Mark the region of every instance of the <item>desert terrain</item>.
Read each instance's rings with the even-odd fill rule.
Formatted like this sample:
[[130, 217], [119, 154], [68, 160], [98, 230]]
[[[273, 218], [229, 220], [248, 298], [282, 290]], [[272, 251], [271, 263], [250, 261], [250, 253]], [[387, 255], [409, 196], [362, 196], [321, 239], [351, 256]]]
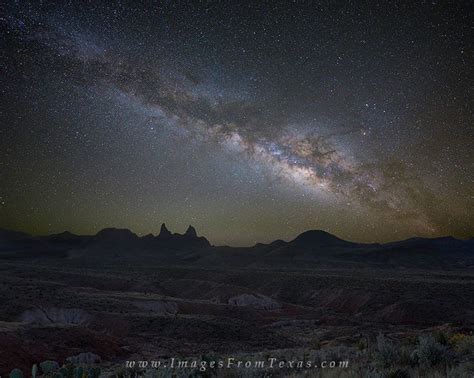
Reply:
[[[233, 369], [207, 370], [206, 374], [225, 376], [305, 375], [310, 376], [422, 376], [467, 376], [472, 375], [474, 314], [473, 242], [450, 238], [432, 239], [415, 239], [388, 245], [360, 245], [342, 240], [321, 231], [310, 231], [289, 242], [279, 241], [247, 248], [213, 247], [191, 227], [185, 235], [170, 234], [163, 225], [160, 236], [139, 237], [127, 230], [107, 229], [94, 236], [76, 236], [68, 233], [44, 237], [36, 237], [3, 230], [0, 256], [0, 374], [5, 377], [14, 369], [20, 369], [28, 377], [32, 366], [48, 360], [57, 361], [58, 366], [99, 366], [103, 376], [122, 376], [141, 372], [124, 366], [126, 361], [146, 361], [193, 357], [198, 359], [223, 358], [227, 356], [269, 357], [349, 361], [349, 368], [311, 371], [290, 369], [265, 370]], [[179, 375], [177, 371], [143, 369], [143, 373], [165, 376]], [[435, 357], [420, 357], [420, 348], [428, 342], [430, 351]], [[205, 373], [184, 369], [181, 376]]]

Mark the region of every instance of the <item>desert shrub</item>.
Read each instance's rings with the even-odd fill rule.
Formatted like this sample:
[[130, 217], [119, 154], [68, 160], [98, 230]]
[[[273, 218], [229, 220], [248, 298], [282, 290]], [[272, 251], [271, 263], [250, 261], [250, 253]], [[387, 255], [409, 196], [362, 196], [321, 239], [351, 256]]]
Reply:
[[450, 337], [449, 342], [450, 345], [455, 346], [458, 344], [467, 337], [465, 334], [460, 333], [456, 333]]
[[447, 376], [450, 378], [461, 378], [470, 377], [474, 376], [474, 362], [469, 362], [465, 363], [459, 364], [447, 370]]
[[412, 366], [416, 365], [416, 361], [413, 360], [412, 352], [411, 348], [410, 348], [406, 346], [402, 346], [399, 350], [398, 355], [398, 359], [399, 365], [404, 366]]
[[89, 378], [99, 378], [99, 377], [101, 373], [101, 369], [98, 367], [91, 367], [88, 369], [87, 376]]
[[[127, 369], [121, 366], [120, 367], [116, 367], [111, 375], [115, 378], [122, 378], [126, 377], [128, 373]], [[82, 373], [81, 375], [79, 378], [83, 377], [82, 376]]]
[[48, 361], [43, 361], [40, 365], [41, 369], [44, 374], [49, 374], [59, 369], [59, 365], [56, 361], [50, 360], [46, 360]]
[[417, 336], [413, 335], [411, 336], [409, 336], [406, 340], [407, 343], [412, 345], [416, 345], [418, 341], [418, 340]]
[[367, 344], [365, 340], [364, 339], [360, 339], [356, 344], [356, 348], [360, 351], [362, 351], [366, 349], [367, 348]]
[[59, 370], [58, 375], [59, 375], [63, 378], [72, 378], [74, 375], [74, 366], [70, 365], [65, 365], [61, 368]]
[[376, 353], [377, 362], [384, 367], [389, 367], [393, 365], [397, 361], [398, 355], [398, 351], [395, 345], [391, 342], [386, 337], [381, 334], [377, 335], [377, 355]]
[[451, 335], [446, 331], [439, 330], [433, 333], [434, 338], [436, 341], [437, 342], [442, 345], [448, 345], [451, 337]]
[[84, 368], [81, 366], [79, 366], [74, 368], [73, 377], [76, 378], [82, 378], [84, 373]]
[[449, 353], [449, 349], [445, 346], [438, 343], [432, 335], [425, 335], [419, 337], [418, 345], [413, 353], [413, 359], [417, 362], [422, 366], [428, 367], [443, 363], [448, 360]]
[[22, 378], [24, 377], [23, 372], [19, 369], [16, 368], [12, 370], [9, 375], [9, 378]]
[[465, 337], [460, 338], [454, 345], [455, 350], [459, 353], [463, 355], [466, 354], [474, 354], [474, 336], [462, 335]]

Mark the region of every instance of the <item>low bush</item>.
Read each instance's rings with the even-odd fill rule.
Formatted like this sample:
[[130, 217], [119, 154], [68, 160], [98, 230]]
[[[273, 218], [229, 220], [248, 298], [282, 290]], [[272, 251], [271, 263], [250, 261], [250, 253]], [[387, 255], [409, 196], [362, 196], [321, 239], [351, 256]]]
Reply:
[[397, 363], [398, 357], [398, 348], [389, 340], [383, 335], [379, 334], [377, 337], [377, 352], [376, 357], [378, 364], [385, 368], [392, 366]]
[[413, 353], [413, 360], [417, 362], [420, 366], [429, 367], [448, 362], [450, 355], [449, 348], [446, 346], [439, 343], [435, 339], [432, 335], [424, 335], [419, 337], [418, 344]]

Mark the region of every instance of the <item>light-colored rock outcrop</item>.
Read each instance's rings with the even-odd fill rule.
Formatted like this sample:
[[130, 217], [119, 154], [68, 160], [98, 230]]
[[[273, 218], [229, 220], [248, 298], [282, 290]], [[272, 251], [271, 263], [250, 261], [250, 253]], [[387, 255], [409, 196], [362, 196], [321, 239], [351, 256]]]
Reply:
[[87, 324], [91, 320], [91, 316], [86, 311], [79, 309], [56, 308], [35, 308], [24, 312], [20, 317], [20, 321], [27, 323], [48, 324], [55, 324], [78, 325]]
[[259, 294], [240, 294], [242, 295], [235, 296], [228, 299], [228, 304], [238, 306], [247, 307], [251, 307], [259, 309], [271, 310], [280, 308], [282, 306], [278, 302], [269, 297]]

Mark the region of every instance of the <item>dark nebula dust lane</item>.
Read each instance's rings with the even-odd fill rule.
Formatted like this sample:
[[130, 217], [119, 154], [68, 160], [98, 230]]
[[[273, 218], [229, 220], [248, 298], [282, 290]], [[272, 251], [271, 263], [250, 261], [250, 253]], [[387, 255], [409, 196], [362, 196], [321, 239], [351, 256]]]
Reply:
[[63, 232], [93, 233], [106, 226], [127, 227], [141, 234], [157, 232], [162, 221], [179, 230], [191, 223], [214, 242], [244, 245], [281, 238], [289, 238], [306, 229], [322, 229], [356, 241], [385, 241], [420, 235], [471, 237], [473, 230], [473, 188], [472, 29], [469, 22], [468, 2], [446, 5], [434, 3], [404, 4], [375, 2], [358, 5], [349, 3], [319, 5], [272, 2], [245, 3], [121, 2], [86, 4], [24, 2], [7, 2], [0, 18], [2, 32], [0, 162], [0, 226], [35, 233]]

